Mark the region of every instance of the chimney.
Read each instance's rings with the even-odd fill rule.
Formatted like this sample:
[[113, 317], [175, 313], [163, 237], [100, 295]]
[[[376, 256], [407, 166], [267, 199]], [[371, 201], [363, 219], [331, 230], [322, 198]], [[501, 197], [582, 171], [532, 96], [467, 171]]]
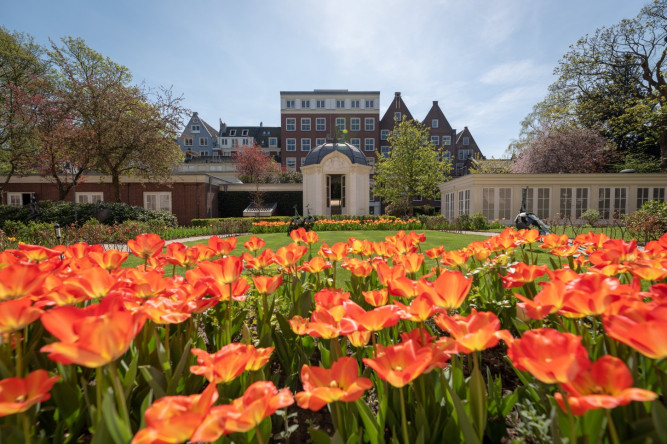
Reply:
[[262, 127], [263, 127], [263, 121], [262, 123], [261, 121], [259, 126]]
[[434, 106], [438, 106], [438, 101], [436, 100], [433, 101], [433, 106], [436, 107]]
[[193, 117], [197, 117], [198, 116], [198, 112], [193, 112]]

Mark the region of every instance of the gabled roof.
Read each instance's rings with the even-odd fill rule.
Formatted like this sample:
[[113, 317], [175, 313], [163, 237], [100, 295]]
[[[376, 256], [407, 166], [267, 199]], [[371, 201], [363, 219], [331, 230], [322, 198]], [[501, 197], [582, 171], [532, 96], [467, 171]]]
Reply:
[[187, 132], [190, 133], [189, 129], [193, 123], [193, 120], [196, 118], [201, 126], [208, 132], [209, 136], [214, 138], [217, 137], [217, 131], [209, 124], [199, 117], [197, 112], [193, 112], [192, 116], [186, 125], [181, 137]]
[[451, 132], [452, 128], [438, 104], [438, 100], [434, 100], [431, 108], [421, 123], [431, 128], [431, 122], [434, 118], [439, 120], [438, 128], [434, 129], [439, 132]]
[[413, 117], [401, 97], [401, 93], [396, 91], [394, 99], [388, 108], [384, 115], [380, 121], [380, 127], [389, 128], [393, 128], [394, 124], [394, 112], [401, 112], [402, 116], [402, 120], [413, 119]]
[[457, 134], [456, 141], [456, 146], [460, 146], [459, 145], [463, 146], [463, 137], [469, 137], [470, 141], [469, 146], [477, 146], [476, 142], [470, 132], [467, 126], [465, 126], [463, 131], [462, 131]]

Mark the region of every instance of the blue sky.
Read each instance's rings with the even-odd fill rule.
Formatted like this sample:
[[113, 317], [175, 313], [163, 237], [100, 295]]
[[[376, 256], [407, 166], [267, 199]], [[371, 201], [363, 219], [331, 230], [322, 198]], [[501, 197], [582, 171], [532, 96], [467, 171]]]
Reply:
[[553, 70], [569, 46], [598, 27], [612, 25], [624, 18], [634, 17], [646, 2], [626, 0], [409, 0], [319, 0], [249, 1], [102, 0], [1, 0], [0, 24], [8, 29], [29, 33], [44, 45], [68, 35], [83, 38], [90, 47], [130, 69], [136, 81], [152, 86], [173, 86], [175, 93], [184, 95], [185, 105], [217, 128], [219, 118], [230, 125], [280, 125], [280, 90], [340, 89], [381, 91], [381, 115], [398, 90], [415, 118], [422, 120], [436, 99], [452, 126], [460, 130], [467, 125], [485, 155], [499, 157], [519, 131], [521, 121], [544, 96], [553, 79]]

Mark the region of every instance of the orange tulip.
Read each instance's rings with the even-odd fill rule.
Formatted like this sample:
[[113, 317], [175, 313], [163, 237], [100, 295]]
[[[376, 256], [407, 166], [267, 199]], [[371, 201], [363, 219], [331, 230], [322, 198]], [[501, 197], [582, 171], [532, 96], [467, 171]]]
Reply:
[[388, 289], [379, 289], [381, 290], [362, 291], [362, 293], [366, 302], [375, 307], [386, 305], [388, 301]]
[[179, 443], [189, 440], [203, 422], [210, 409], [219, 396], [215, 384], [209, 384], [201, 394], [186, 396], [167, 396], [159, 399], [149, 406], [144, 413], [146, 427], [138, 432], [132, 440], [132, 444], [167, 443]]
[[400, 278], [395, 278], [388, 281], [388, 289], [390, 294], [401, 297], [409, 298], [413, 298], [420, 294], [427, 285], [418, 281], [412, 280], [406, 277], [398, 277]]
[[409, 320], [413, 322], [423, 322], [432, 317], [437, 312], [437, 308], [426, 294], [421, 294], [412, 300], [409, 306], [407, 306], [397, 301], [394, 301], [394, 305], [400, 309], [399, 315], [400, 314], [402, 320]]
[[549, 234], [544, 236], [542, 245], [540, 245], [540, 248], [547, 249], [552, 249], [560, 247], [568, 246], [569, 240], [568, 236], [566, 234], [558, 235], [554, 233]]
[[99, 244], [93, 245], [89, 245], [84, 242], [78, 242], [67, 247], [63, 253], [64, 258], [82, 259], [88, 256], [91, 252], [104, 253], [104, 247]]
[[402, 265], [398, 265], [391, 267], [384, 261], [375, 261], [372, 263], [377, 273], [380, 284], [384, 286], [388, 286], [389, 281], [398, 278], [407, 276], [406, 275], [405, 269]]
[[219, 350], [212, 354], [197, 348], [191, 350], [194, 355], [197, 356], [197, 365], [190, 366], [190, 372], [197, 375], [203, 376], [209, 381], [214, 384], [225, 383], [232, 381], [239, 376], [245, 371], [250, 359], [255, 357], [254, 352], [250, 348], [254, 349], [254, 347], [239, 343], [232, 343], [224, 346]]
[[580, 234], [575, 237], [574, 243], [578, 246], [585, 247], [586, 249], [585, 253], [589, 254], [601, 248], [606, 241], [610, 239], [606, 234], [602, 233], [594, 233], [590, 231], [585, 234]]
[[348, 248], [351, 254], [356, 254], [362, 256], [370, 256], [373, 252], [373, 247], [371, 242], [367, 240], [360, 240], [350, 237], [347, 242]]
[[301, 240], [308, 245], [312, 245], [318, 242], [319, 238], [316, 232], [312, 231], [307, 231], [302, 235]]
[[469, 257], [469, 253], [464, 249], [460, 250], [454, 251], [447, 251], [443, 253], [441, 260], [441, 264], [447, 266], [454, 267], [462, 265], [466, 263]]
[[342, 262], [341, 267], [349, 270], [352, 275], [359, 277], [365, 277], [369, 275], [373, 270], [372, 266], [368, 260], [359, 260], [361, 259], [350, 257], [352, 258], [347, 258]]
[[215, 282], [222, 285], [226, 284], [230, 284], [238, 280], [243, 270], [243, 262], [241, 257], [233, 256], [226, 256], [211, 262], [206, 261], [198, 263], [198, 267], [204, 275], [211, 277]]
[[298, 271], [303, 271], [314, 274], [319, 273], [323, 271], [332, 267], [332, 264], [329, 262], [324, 260], [322, 257], [317, 256], [308, 261], [304, 262], [298, 269]]
[[528, 317], [535, 319], [543, 319], [550, 314], [556, 312], [562, 308], [565, 291], [566, 283], [558, 280], [553, 280], [545, 283], [540, 292], [535, 296], [534, 300], [529, 299], [517, 293], [514, 294], [516, 298], [522, 301], [516, 305], [524, 310]]
[[433, 354], [429, 347], [419, 347], [414, 340], [410, 340], [396, 345], [385, 347], [379, 344], [376, 347], [376, 358], [363, 358], [363, 362], [374, 370], [380, 378], [386, 381], [393, 386], [399, 388], [404, 386], [412, 381], [422, 374], [430, 364]]
[[255, 428], [267, 417], [273, 414], [279, 409], [286, 407], [294, 403], [293, 396], [288, 389], [277, 390], [273, 383], [268, 381], [258, 381], [249, 386], [242, 397], [236, 399], [230, 404], [212, 407], [204, 422], [191, 437], [192, 442], [202, 441], [207, 442], [216, 441], [221, 435], [238, 432], [246, 432]]
[[430, 258], [432, 259], [436, 259], [440, 257], [444, 252], [444, 247], [445, 246], [441, 245], [440, 246], [429, 249], [425, 251], [426, 255]]
[[247, 345], [248, 349], [249, 359], [246, 365], [246, 371], [256, 371], [260, 369], [266, 365], [270, 359], [272, 353], [275, 347], [260, 348], [256, 348], [251, 345]]
[[565, 287], [565, 292], [563, 300], [563, 305], [559, 311], [564, 316], [572, 318], [578, 318], [593, 315], [600, 315], [606, 311], [608, 307], [621, 298], [623, 294], [628, 292], [628, 287], [620, 284], [618, 279], [609, 277], [598, 273], [587, 273], [574, 280], [567, 283]]
[[349, 357], [342, 357], [332, 364], [331, 370], [320, 367], [303, 365], [301, 372], [301, 379], [304, 391], [295, 394], [297, 405], [301, 408], [317, 411], [327, 404], [335, 401], [352, 402], [361, 398], [366, 390], [370, 389], [373, 385], [369, 378], [359, 377], [359, 371], [356, 359]]
[[[637, 388], [632, 388], [633, 379], [631, 374], [624, 362], [617, 358], [609, 355], [601, 356], [588, 370], [577, 374], [571, 382], [561, 384], [567, 393], [567, 400], [573, 414], [577, 416], [581, 416], [590, 410], [602, 408], [609, 409], [628, 404], [632, 401], [652, 401], [657, 398], [657, 394], [648, 390]], [[567, 411], [563, 398], [560, 393], [556, 393], [554, 397], [563, 410]]]
[[48, 393], [52, 387], [61, 377], [59, 376], [50, 377], [47, 371], [40, 369], [32, 372], [24, 378], [14, 377], [0, 380], [0, 417], [27, 411], [31, 407], [36, 404], [50, 399], [51, 395]]
[[97, 264], [102, 268], [108, 271], [112, 271], [119, 268], [129, 255], [129, 252], [121, 252], [113, 249], [102, 252], [90, 252], [88, 255], [89, 259]]
[[[490, 256], [491, 252], [489, 247], [486, 242], [478, 241], [474, 241], [468, 245], [468, 246], [465, 250], [469, 256], [473, 256], [476, 260], [480, 261], [484, 261]], [[453, 264], [449, 266], [454, 266]]]
[[254, 235], [250, 237], [248, 241], [244, 242], [243, 247], [252, 252], [258, 251], [260, 249], [264, 247], [265, 243], [265, 241], [258, 237]]
[[9, 300], [32, 296], [38, 294], [41, 289], [40, 287], [46, 278], [46, 274], [41, 271], [38, 265], [29, 263], [15, 263], [0, 269], [0, 301], [4, 301]]
[[269, 295], [274, 293], [280, 286], [283, 282], [282, 275], [275, 276], [253, 276], [252, 279], [255, 285], [256, 290], [261, 294], [265, 295]]
[[43, 310], [34, 306], [30, 298], [25, 297], [20, 299], [11, 300], [0, 303], [0, 334], [9, 333], [20, 330], [24, 328], [39, 318]]
[[308, 247], [299, 245], [292, 243], [285, 247], [280, 247], [276, 252], [274, 256], [274, 262], [280, 266], [286, 272], [290, 273], [294, 271], [296, 265], [306, 253], [308, 251]]
[[423, 255], [418, 253], [409, 253], [399, 256], [395, 256], [393, 261], [394, 265], [400, 264], [404, 266], [406, 273], [415, 273], [419, 271], [424, 259]]
[[535, 229], [522, 229], [517, 231], [518, 245], [525, 244], [529, 244], [534, 243], [539, 240], [540, 236], [539, 231]]
[[170, 297], [154, 297], [145, 301], [141, 307], [143, 313], [152, 321], [157, 324], [177, 324], [185, 321], [191, 316], [186, 307], [186, 301]]
[[273, 251], [268, 248], [258, 255], [254, 257], [248, 253], [243, 253], [243, 259], [246, 263], [245, 267], [263, 272], [267, 268], [275, 264]]
[[345, 335], [349, 341], [352, 346], [360, 348], [366, 346], [370, 340], [372, 332], [370, 331], [356, 331], [349, 334]]
[[85, 271], [85, 278], [80, 275], [74, 275], [62, 281], [62, 290], [70, 293], [80, 300], [93, 299], [101, 298], [107, 295], [116, 287], [122, 286], [118, 278], [112, 276], [105, 269], [97, 267], [93, 267]]
[[528, 265], [522, 262], [519, 262], [510, 268], [506, 276], [501, 276], [504, 288], [513, 288], [522, 286], [527, 283], [532, 282], [538, 277], [543, 276], [547, 271], [547, 266], [543, 265], [542, 266], [536, 265]]
[[588, 369], [590, 365], [587, 351], [581, 344], [581, 337], [568, 333], [562, 333], [556, 330], [548, 328], [541, 328], [526, 331], [521, 338], [515, 340], [509, 344], [507, 355], [517, 369], [530, 372], [537, 379], [546, 383], [563, 383], [571, 381], [580, 373]]
[[165, 243], [165, 241], [155, 234], [152, 233], [148, 234], [140, 234], [134, 239], [128, 240], [127, 245], [133, 254], [138, 257], [145, 260], [161, 253]]
[[46, 312], [41, 317], [42, 323], [47, 330], [60, 341], [42, 347], [41, 351], [49, 353], [49, 358], [57, 362], [68, 364], [74, 363], [86, 367], [95, 368], [108, 364], [123, 355], [143, 326], [145, 318], [142, 314], [129, 312], [124, 307], [120, 296], [107, 296], [98, 304], [92, 304], [84, 308], [69, 306], [57, 307]]
[[20, 258], [37, 263], [47, 261], [53, 258], [59, 258], [63, 252], [61, 250], [53, 249], [38, 245], [34, 245], [19, 243], [18, 248], [15, 252]]
[[350, 293], [338, 289], [324, 288], [315, 294], [314, 298], [316, 306], [329, 310], [333, 308], [338, 306], [342, 306], [344, 302], [350, 300]]
[[216, 255], [227, 255], [231, 253], [236, 247], [237, 242], [237, 238], [232, 236], [232, 237], [221, 238], [215, 235], [210, 237], [208, 241], [208, 246], [214, 251]]
[[603, 325], [608, 336], [635, 349], [645, 356], [655, 359], [662, 359], [667, 357], [667, 312], [667, 303], [663, 302], [659, 303], [636, 303], [615, 315], [603, 315]]
[[395, 326], [400, 320], [400, 314], [401, 310], [398, 306], [392, 305], [387, 305], [376, 308], [367, 312], [357, 304], [352, 301], [346, 301], [344, 304], [345, 316], [355, 322], [358, 326], [358, 330], [379, 331], [385, 328]]
[[431, 285], [422, 287], [424, 293], [428, 295], [435, 306], [449, 310], [458, 309], [465, 299], [470, 291], [472, 284], [472, 279], [466, 277], [458, 270], [451, 271], [447, 270], [442, 272]]
[[319, 250], [318, 254], [323, 257], [333, 262], [339, 262], [347, 256], [348, 252], [348, 245], [344, 242], [340, 242], [336, 243], [329, 247], [327, 243], [323, 242]]
[[511, 334], [506, 330], [499, 330], [500, 326], [500, 321], [494, 313], [490, 312], [477, 312], [474, 308], [470, 315], [466, 317], [459, 315], [449, 316], [445, 314], [440, 314], [434, 319], [436, 324], [442, 329], [448, 332], [456, 341], [456, 351], [468, 354], [476, 351], [480, 351], [490, 348], [495, 347], [501, 338], [507, 343], [511, 343], [512, 339]]

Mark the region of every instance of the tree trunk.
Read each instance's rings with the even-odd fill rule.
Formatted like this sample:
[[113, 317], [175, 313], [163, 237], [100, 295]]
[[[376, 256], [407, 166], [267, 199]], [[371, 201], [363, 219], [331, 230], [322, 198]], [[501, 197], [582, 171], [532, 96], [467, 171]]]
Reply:
[[661, 133], [659, 139], [659, 143], [661, 155], [660, 165], [660, 169], [662, 173], [667, 173], [667, 129]]
[[113, 173], [111, 174], [112, 178], [112, 187], [114, 195], [114, 202], [121, 202], [121, 184], [120, 182], [118, 173]]

